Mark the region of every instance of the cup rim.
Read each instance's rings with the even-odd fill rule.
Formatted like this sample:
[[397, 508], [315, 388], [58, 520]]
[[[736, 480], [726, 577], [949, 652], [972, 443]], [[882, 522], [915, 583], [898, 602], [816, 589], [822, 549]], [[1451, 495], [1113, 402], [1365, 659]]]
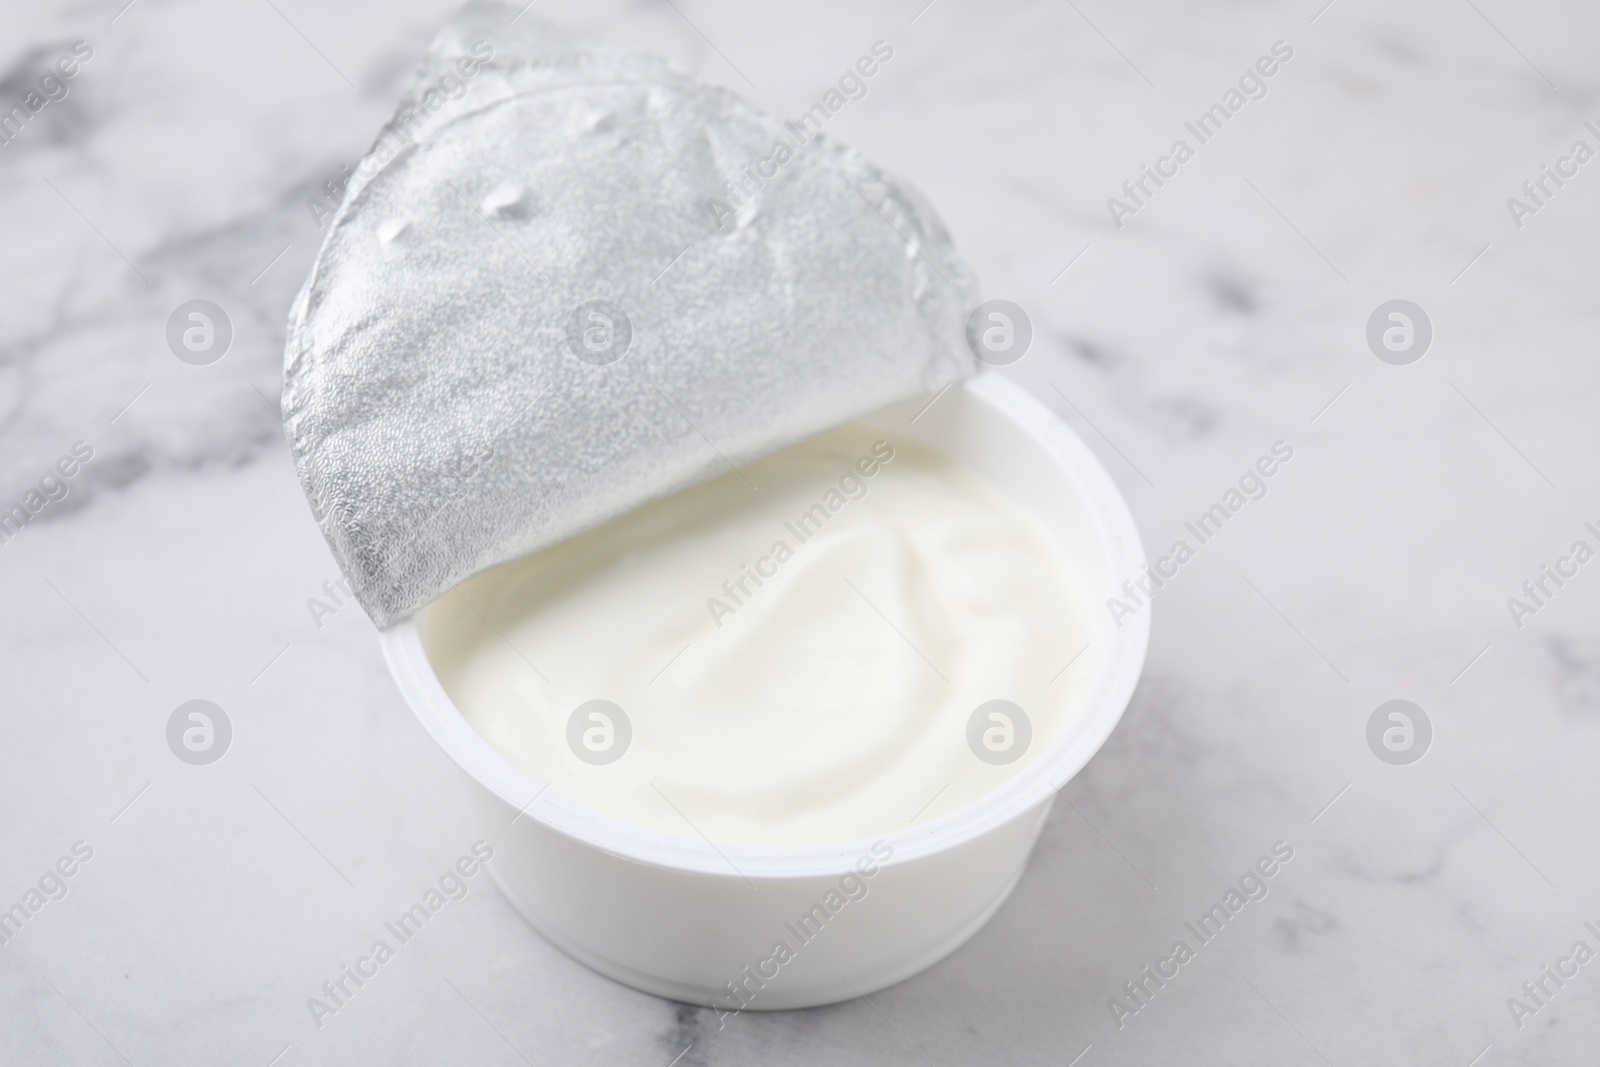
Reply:
[[[746, 880], [836, 876], [849, 871], [878, 841], [889, 845], [896, 865], [958, 847], [1046, 803], [1096, 754], [1122, 717], [1141, 674], [1150, 632], [1149, 605], [1116, 628], [1096, 630], [1109, 644], [1101, 653], [1097, 674], [1074, 717], [1077, 722], [1018, 773], [967, 805], [923, 824], [867, 838], [831, 844], [769, 846], [719, 843], [672, 836], [605, 815], [560, 794], [511, 762], [474, 729], [450, 699], [432, 669], [414, 617], [379, 632], [380, 645], [397, 687], [424, 728], [464, 772], [516, 812], [511, 823], [527, 818], [578, 842], [633, 862], [702, 875]], [[1017, 425], [1076, 487], [1087, 514], [1096, 523], [1114, 588], [1137, 576], [1146, 559], [1133, 517], [1112, 478], [1086, 444], [1041, 401], [1003, 375], [986, 370], [955, 387]]]

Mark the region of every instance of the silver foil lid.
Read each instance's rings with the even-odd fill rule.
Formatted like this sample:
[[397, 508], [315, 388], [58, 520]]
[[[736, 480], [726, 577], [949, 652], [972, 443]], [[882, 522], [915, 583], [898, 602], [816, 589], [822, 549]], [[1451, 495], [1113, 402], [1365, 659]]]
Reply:
[[500, 4], [471, 4], [439, 35], [396, 115], [358, 168], [289, 320], [283, 420], [304, 491], [358, 599], [380, 627], [402, 620], [471, 574], [570, 537], [649, 501], [728, 471], [820, 431], [963, 378], [976, 367], [963, 327], [976, 300], [971, 276], [927, 202], [851, 150], [762, 113], [728, 91], [700, 82], [657, 59], [583, 43]]

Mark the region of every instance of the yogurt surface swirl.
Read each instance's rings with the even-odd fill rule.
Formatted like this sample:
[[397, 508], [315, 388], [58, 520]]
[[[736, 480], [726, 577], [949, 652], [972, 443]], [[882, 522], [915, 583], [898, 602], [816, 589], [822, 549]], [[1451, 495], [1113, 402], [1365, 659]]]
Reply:
[[[1083, 604], [1060, 551], [1038, 521], [955, 461], [921, 444], [854, 424], [821, 435], [727, 475], [648, 505], [577, 538], [472, 578], [430, 606], [421, 620], [425, 646], [444, 689], [475, 729], [510, 760], [554, 790], [605, 815], [682, 838], [754, 845], [830, 844], [875, 837], [952, 811], [992, 790], [1056, 740], [1080, 703], [1094, 671]], [[983, 706], [1019, 709], [1025, 723], [979, 715]]]

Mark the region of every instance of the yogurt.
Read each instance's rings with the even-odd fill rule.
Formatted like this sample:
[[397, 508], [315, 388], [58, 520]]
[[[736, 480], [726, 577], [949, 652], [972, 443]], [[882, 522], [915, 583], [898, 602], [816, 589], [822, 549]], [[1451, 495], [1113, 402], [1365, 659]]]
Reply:
[[427, 608], [418, 620], [429, 659], [451, 701], [485, 740], [536, 780], [603, 815], [670, 835], [719, 843], [777, 846], [827, 844], [871, 839], [956, 810], [995, 788], [1046, 750], [1071, 720], [1093, 675], [1087, 611], [1059, 548], [1036, 520], [954, 460], [923, 445], [861, 424], [821, 435], [709, 482], [654, 502], [577, 538], [471, 578]]

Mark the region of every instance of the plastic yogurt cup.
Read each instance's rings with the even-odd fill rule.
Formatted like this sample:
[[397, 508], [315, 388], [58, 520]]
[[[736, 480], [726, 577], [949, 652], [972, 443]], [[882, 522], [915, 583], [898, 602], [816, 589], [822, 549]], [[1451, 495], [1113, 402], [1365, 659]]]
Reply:
[[927, 396], [863, 421], [889, 439], [919, 442], [952, 457], [1037, 520], [1057, 546], [1078, 587], [1089, 631], [1075, 647], [1059, 649], [1062, 665], [1081, 655], [1086, 691], [1064, 727], [1012, 776], [959, 808], [871, 838], [824, 844], [782, 845], [731, 843], [660, 832], [606, 815], [573, 800], [513, 764], [473, 728], [445, 693], [423, 641], [436, 618], [431, 608], [379, 635], [390, 670], [413, 712], [464, 773], [474, 833], [496, 848], [491, 873], [513, 906], [545, 937], [571, 956], [609, 977], [650, 993], [729, 1011], [798, 1008], [848, 999], [906, 979], [953, 951], [993, 916], [1019, 878], [1056, 792], [1090, 759], [1117, 723], [1139, 678], [1148, 639], [1149, 611], [1115, 621], [1095, 608], [1140, 573], [1144, 558], [1134, 522], [1113, 482], [1081, 440], [1042, 404], [1000, 375], [986, 372], [934, 399]]

